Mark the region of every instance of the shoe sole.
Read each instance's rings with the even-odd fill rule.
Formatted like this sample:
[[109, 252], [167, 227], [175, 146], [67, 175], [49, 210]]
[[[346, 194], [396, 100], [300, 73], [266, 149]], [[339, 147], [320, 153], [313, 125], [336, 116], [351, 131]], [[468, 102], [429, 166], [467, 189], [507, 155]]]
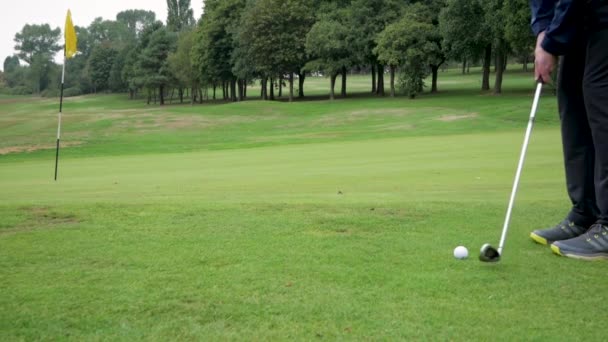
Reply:
[[580, 260], [594, 261], [601, 260], [608, 260], [608, 254], [585, 255], [576, 254], [572, 253], [564, 252], [557, 246], [555, 245], [551, 245], [551, 249], [553, 253], [560, 256], [567, 257]]
[[553, 242], [551, 242], [537, 234], [533, 233], [531, 233], [530, 236], [531, 239], [535, 242], [542, 245], [548, 245]]

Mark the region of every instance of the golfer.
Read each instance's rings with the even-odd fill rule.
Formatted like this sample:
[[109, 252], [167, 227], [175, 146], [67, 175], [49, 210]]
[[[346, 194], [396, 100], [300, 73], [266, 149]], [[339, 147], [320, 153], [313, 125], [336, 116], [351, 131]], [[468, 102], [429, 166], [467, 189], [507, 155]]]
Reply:
[[533, 231], [530, 238], [543, 245], [550, 244], [553, 251], [558, 255], [587, 260], [608, 259], [608, 0], [531, 0], [532, 18], [532, 28], [537, 37], [535, 53], [535, 78], [550, 84], [552, 71], [558, 69], [557, 93], [561, 126], [567, 189], [573, 206], [562, 222], [551, 228]]

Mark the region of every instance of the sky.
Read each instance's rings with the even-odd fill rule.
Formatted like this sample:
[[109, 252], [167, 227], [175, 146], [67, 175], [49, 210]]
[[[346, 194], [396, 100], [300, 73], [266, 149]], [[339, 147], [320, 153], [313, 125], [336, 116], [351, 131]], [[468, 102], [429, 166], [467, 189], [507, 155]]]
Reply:
[[[166, 22], [167, 12], [166, 0], [47, 0], [18, 0], [11, 2], [11, 7], [5, 6], [0, 13], [0, 70], [2, 69], [5, 58], [14, 54], [14, 35], [21, 30], [25, 24], [43, 24], [47, 23], [53, 28], [60, 27], [62, 31], [60, 44], [63, 44], [63, 30], [67, 9], [71, 10], [74, 25], [87, 27], [97, 17], [112, 20], [116, 20], [116, 14], [124, 10], [135, 9], [154, 10], [157, 19]], [[191, 0], [191, 5], [193, 9], [195, 19], [199, 19], [202, 12], [203, 0]]]

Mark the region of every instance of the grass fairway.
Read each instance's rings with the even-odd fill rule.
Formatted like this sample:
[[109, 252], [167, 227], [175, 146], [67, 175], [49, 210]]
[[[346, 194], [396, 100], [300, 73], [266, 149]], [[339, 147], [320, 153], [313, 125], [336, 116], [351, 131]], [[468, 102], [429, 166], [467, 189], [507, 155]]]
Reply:
[[[606, 264], [576, 261], [558, 257], [528, 239], [529, 230], [559, 221], [568, 207], [563, 178], [560, 140], [551, 95], [543, 99], [538, 129], [534, 132], [503, 262], [488, 266], [475, 260], [480, 245], [498, 241], [530, 105], [533, 85], [525, 81], [526, 75], [511, 75], [511, 87], [501, 98], [477, 93], [473, 76], [445, 75], [445, 93], [416, 100], [360, 98], [330, 102], [267, 103], [256, 101], [198, 106], [150, 107], [115, 96], [87, 97], [66, 101], [65, 148], [62, 152], [59, 183], [52, 182], [54, 151], [46, 146], [53, 143], [54, 103], [44, 100], [10, 99], [0, 103], [0, 190], [0, 340], [402, 340], [602, 340], [605, 334], [601, 323]], [[452, 249], [461, 243], [469, 248], [472, 257], [461, 262], [452, 257]], [[463, 91], [450, 90], [450, 84], [473, 84]]]

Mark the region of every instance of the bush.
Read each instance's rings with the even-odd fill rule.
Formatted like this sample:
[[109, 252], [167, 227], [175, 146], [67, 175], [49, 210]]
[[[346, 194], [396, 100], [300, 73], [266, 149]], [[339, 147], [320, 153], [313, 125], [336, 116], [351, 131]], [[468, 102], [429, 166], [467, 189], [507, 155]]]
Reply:
[[78, 96], [82, 94], [81, 89], [78, 87], [72, 87], [64, 89], [64, 97], [69, 97]]
[[19, 86], [15, 87], [7, 89], [7, 93], [11, 95], [31, 95], [32, 93], [31, 89], [29, 87], [23, 86]]
[[418, 51], [409, 55], [406, 63], [402, 67], [399, 82], [399, 86], [402, 91], [411, 98], [414, 98], [423, 91], [425, 84], [424, 79], [428, 76], [429, 72], [427, 65], [426, 65], [424, 56]]
[[41, 96], [44, 97], [59, 97], [60, 93], [60, 91], [56, 89], [47, 89], [43, 91], [42, 90]]

